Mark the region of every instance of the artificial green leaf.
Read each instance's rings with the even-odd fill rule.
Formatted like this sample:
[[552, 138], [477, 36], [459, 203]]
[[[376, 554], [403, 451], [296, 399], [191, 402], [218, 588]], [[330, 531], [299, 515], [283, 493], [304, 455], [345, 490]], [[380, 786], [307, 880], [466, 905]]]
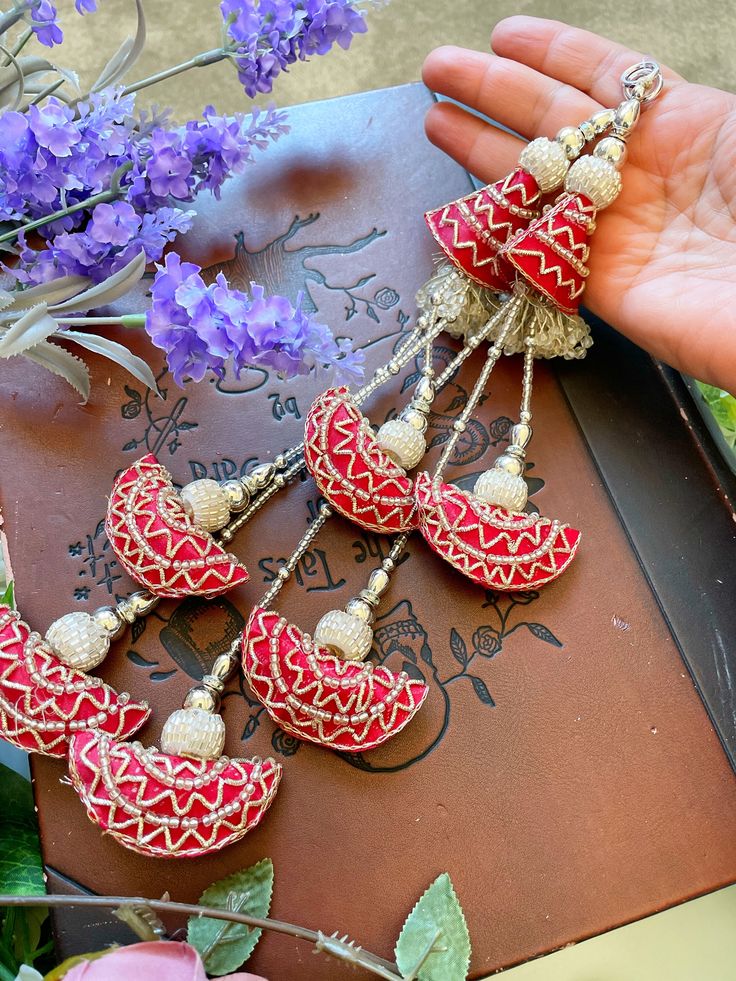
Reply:
[[0, 597], [0, 604], [7, 606], [15, 610], [14, 586], [14, 582], [11, 580], [6, 586], [4, 591]]
[[16, 895], [43, 895], [45, 891], [38, 835], [34, 829], [13, 823], [7, 823], [0, 828], [0, 893]]
[[725, 391], [721, 389], [704, 383], [698, 382], [700, 390], [706, 402], [721, 430], [729, 446], [736, 447], [736, 398]]
[[3, 824], [19, 824], [35, 830], [36, 826], [35, 810], [32, 791], [30, 783], [27, 779], [4, 764], [0, 764], [0, 813], [3, 817]]
[[15, 931], [15, 950], [16, 956], [20, 962], [32, 963], [39, 955], [38, 951], [41, 946], [42, 927], [48, 916], [48, 907], [27, 907], [16, 909], [16, 915], [17, 923]]
[[395, 948], [396, 961], [402, 976], [423, 981], [465, 981], [468, 972], [471, 948], [468, 930], [464, 915], [448, 874], [444, 872], [436, 879], [419, 900], [405, 922]]
[[[247, 960], [261, 935], [261, 929], [252, 929], [242, 924], [204, 917], [189, 917], [187, 937], [188, 942], [197, 949], [209, 974], [219, 976], [232, 972]], [[273, 866], [271, 860], [266, 858], [246, 870], [232, 874], [210, 886], [199, 899], [199, 905], [219, 908], [262, 918], [266, 917], [269, 911], [273, 884]]]

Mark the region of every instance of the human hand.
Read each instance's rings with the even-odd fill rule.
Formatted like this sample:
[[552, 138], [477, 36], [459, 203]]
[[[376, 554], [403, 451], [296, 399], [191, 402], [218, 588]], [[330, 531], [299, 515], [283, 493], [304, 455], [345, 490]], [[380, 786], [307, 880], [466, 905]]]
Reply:
[[[736, 393], [736, 95], [688, 82], [664, 67], [665, 87], [658, 99], [646, 108], [630, 140], [628, 157], [622, 170], [623, 192], [613, 205], [599, 213], [591, 246], [590, 273], [583, 299], [586, 306], [656, 357], [703, 381]], [[562, 126], [575, 125], [602, 107], [615, 107], [621, 100], [620, 74], [645, 56], [601, 37], [554, 21], [516, 15], [500, 22], [492, 32], [492, 54], [445, 46], [432, 51], [424, 63], [423, 80], [432, 89], [481, 112], [528, 139], [538, 136], [553, 137]], [[438, 103], [429, 110], [425, 123], [428, 138], [483, 181], [493, 182], [515, 168], [523, 142], [450, 103]]]

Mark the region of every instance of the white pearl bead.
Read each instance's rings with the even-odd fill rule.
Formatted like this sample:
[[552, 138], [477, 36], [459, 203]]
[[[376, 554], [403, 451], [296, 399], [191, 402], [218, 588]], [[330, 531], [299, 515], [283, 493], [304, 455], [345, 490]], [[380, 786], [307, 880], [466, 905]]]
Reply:
[[318, 623], [314, 633], [314, 642], [319, 646], [328, 648], [330, 652], [344, 659], [351, 660], [362, 660], [370, 653], [373, 639], [373, 632], [369, 625], [357, 617], [340, 610], [333, 610], [324, 615]]
[[88, 671], [98, 666], [106, 656], [110, 645], [110, 635], [95, 620], [89, 613], [77, 611], [62, 616], [49, 627], [46, 636], [46, 641], [60, 660], [69, 667], [83, 671]]
[[161, 748], [165, 753], [202, 759], [215, 759], [222, 754], [225, 737], [225, 726], [221, 716], [194, 707], [177, 710], [171, 714], [164, 725], [161, 737]]
[[562, 184], [569, 165], [569, 161], [564, 147], [560, 143], [541, 137], [532, 141], [524, 147], [519, 158], [519, 165], [534, 177], [542, 192], [547, 192], [555, 189]]
[[216, 481], [208, 478], [203, 478], [187, 484], [182, 490], [180, 494], [181, 499], [191, 512], [194, 523], [206, 531], [211, 532], [219, 530], [227, 524], [230, 516], [230, 509], [228, 495]]
[[398, 465], [407, 470], [414, 468], [422, 459], [426, 451], [426, 442], [423, 434], [404, 420], [398, 419], [392, 419], [383, 424], [379, 429], [376, 437], [378, 444]]
[[482, 473], [477, 480], [473, 491], [474, 495], [482, 500], [516, 512], [523, 510], [526, 505], [528, 496], [528, 489], [523, 477], [508, 473], [503, 470], [493, 468]]
[[597, 209], [605, 208], [613, 202], [621, 191], [622, 183], [621, 177], [615, 166], [606, 160], [595, 156], [586, 156], [576, 161], [570, 169], [565, 182], [565, 189], [571, 193], [579, 193], [585, 195]]

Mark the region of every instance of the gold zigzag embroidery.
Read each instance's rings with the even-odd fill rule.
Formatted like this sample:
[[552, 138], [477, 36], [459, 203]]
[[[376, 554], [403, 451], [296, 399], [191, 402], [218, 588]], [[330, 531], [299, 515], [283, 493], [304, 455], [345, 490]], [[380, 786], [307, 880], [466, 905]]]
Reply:
[[[115, 744], [105, 737], [90, 741], [81, 750], [79, 763], [72, 756], [70, 763], [72, 777], [89, 810], [93, 810], [96, 820], [114, 836], [122, 839], [135, 850], [171, 855], [203, 852], [241, 837], [258, 822], [276, 794], [281, 768], [270, 759], [261, 764], [243, 760], [198, 761], [153, 753], [136, 744]], [[223, 808], [226, 788], [231, 788], [227, 797], [239, 804], [234, 813], [220, 815], [205, 824], [201, 812], [203, 808], [210, 817]], [[188, 784], [197, 779], [204, 781], [203, 787], [185, 792], [175, 786], [177, 780]], [[93, 774], [89, 785], [81, 778], [80, 765], [85, 767]], [[255, 784], [260, 794], [243, 795], [249, 784]], [[128, 772], [134, 766], [141, 768], [137, 772]], [[172, 817], [179, 826], [170, 826]]]
[[[423, 703], [429, 689], [421, 682], [392, 672], [383, 666], [346, 661], [317, 649], [307, 653], [304, 648], [304, 636], [295, 625], [284, 623], [277, 613], [260, 610], [254, 613], [248, 627], [245, 648], [245, 664], [249, 682], [259, 690], [259, 697], [279, 725], [301, 738], [327, 745], [362, 745], [364, 749], [376, 745], [405, 726]], [[270, 645], [273, 638], [279, 638], [278, 661], [273, 664]], [[283, 673], [284, 665], [290, 673], [288, 680]], [[286, 653], [282, 647], [282, 637], [286, 643]], [[380, 734], [375, 733], [375, 726], [379, 726]], [[370, 711], [380, 706], [380, 711]]]

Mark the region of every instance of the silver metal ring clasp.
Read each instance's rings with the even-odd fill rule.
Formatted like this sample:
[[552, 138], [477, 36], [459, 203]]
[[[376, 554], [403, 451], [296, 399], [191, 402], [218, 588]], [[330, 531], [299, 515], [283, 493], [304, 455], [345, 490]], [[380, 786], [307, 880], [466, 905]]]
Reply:
[[621, 76], [621, 82], [625, 96], [629, 99], [635, 98], [642, 103], [652, 102], [660, 93], [663, 87], [664, 81], [660, 67], [655, 61], [647, 59], [628, 68]]

